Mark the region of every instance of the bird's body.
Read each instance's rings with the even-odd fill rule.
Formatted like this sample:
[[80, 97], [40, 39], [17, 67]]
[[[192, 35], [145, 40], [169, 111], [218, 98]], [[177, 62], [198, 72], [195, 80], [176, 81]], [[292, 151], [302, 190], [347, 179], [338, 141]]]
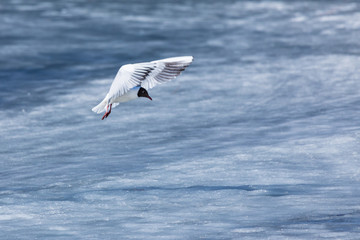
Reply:
[[155, 85], [163, 83], [175, 78], [192, 62], [193, 58], [192, 56], [185, 56], [183, 57], [179, 57], [163, 59], [155, 61], [142, 63], [123, 65], [119, 70], [106, 96], [101, 103], [92, 109], [93, 112], [100, 113], [106, 111], [102, 119], [106, 118], [111, 113], [111, 109], [121, 103], [136, 99], [140, 97], [145, 97], [152, 100], [147, 91], [149, 89], [155, 86]]
[[140, 86], [137, 86], [131, 89], [123, 95], [120, 96], [112, 100], [114, 101], [111, 102], [116, 103], [120, 103], [130, 101], [138, 98], [138, 96], [137, 94], [140, 88]]

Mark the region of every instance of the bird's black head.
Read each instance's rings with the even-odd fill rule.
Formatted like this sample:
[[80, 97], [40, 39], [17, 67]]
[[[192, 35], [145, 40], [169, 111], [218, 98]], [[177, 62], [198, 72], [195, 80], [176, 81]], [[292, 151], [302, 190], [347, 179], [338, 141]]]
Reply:
[[141, 87], [139, 88], [141, 89], [139, 89], [137, 94], [139, 98], [140, 97], [145, 97], [150, 99], [151, 101], [152, 99], [149, 95], [146, 89], [145, 89]]

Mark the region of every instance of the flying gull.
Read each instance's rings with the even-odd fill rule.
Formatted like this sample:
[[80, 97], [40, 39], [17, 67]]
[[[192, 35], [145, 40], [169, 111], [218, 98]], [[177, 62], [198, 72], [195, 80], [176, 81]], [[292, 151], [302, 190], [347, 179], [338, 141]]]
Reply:
[[102, 120], [108, 117], [112, 109], [120, 103], [136, 99], [140, 97], [144, 97], [153, 100], [149, 95], [147, 90], [152, 88], [158, 84], [167, 82], [177, 77], [186, 67], [190, 65], [193, 60], [193, 56], [183, 56], [181, 57], [177, 57], [169, 58], [148, 62], [132, 64], [128, 64], [121, 66], [113, 81], [109, 91], [104, 99], [96, 106], [91, 110], [99, 114], [105, 111]]

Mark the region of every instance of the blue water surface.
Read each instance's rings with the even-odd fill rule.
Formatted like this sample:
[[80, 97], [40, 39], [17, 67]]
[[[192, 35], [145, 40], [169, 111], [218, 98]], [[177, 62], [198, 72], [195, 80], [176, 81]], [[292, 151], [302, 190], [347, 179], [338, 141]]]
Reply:
[[[360, 5], [357, 1], [217, 1], [198, 0], [172, 1], [168, 0], [102, 1], [72, 0], [65, 1], [1, 0], [0, 8], [0, 239], [359, 239], [360, 229]], [[149, 90], [153, 100], [141, 99], [119, 105], [105, 121], [90, 110], [104, 98], [118, 69], [123, 64], [147, 61], [183, 55], [194, 55], [194, 62], [176, 80]]]

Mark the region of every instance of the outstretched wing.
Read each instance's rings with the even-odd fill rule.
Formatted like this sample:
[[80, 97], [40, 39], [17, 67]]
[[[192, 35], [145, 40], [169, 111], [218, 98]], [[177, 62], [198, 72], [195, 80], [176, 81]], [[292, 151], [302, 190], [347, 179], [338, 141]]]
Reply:
[[118, 97], [124, 94], [132, 88], [138, 86], [148, 89], [152, 88], [157, 85], [171, 80], [175, 78], [192, 62], [193, 58], [192, 56], [186, 56], [182, 57], [177, 57], [164, 59], [150, 62], [124, 65], [120, 68], [110, 88], [108, 95], [109, 99], [113, 99]]

